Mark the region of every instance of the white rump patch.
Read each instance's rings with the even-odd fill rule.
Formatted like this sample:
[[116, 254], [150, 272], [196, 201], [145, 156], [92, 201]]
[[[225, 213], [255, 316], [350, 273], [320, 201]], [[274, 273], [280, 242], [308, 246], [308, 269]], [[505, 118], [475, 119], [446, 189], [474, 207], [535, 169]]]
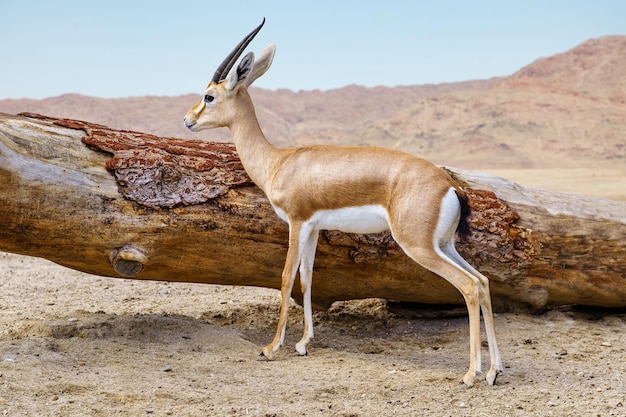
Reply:
[[454, 188], [451, 187], [442, 200], [438, 222], [434, 238], [434, 245], [437, 250], [439, 248], [444, 244], [454, 239], [460, 216], [460, 205], [459, 200]]

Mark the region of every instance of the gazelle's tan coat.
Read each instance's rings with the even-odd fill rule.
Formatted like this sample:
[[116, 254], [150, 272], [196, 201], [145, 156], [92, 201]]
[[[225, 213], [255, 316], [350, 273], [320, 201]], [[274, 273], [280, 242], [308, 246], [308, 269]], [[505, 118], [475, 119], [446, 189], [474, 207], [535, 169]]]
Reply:
[[461, 292], [467, 304], [470, 324], [470, 368], [462, 380], [468, 385], [473, 385], [477, 372], [481, 371], [480, 338], [480, 312], [482, 307], [492, 364], [485, 379], [492, 385], [502, 367], [496, 341], [488, 280], [465, 261], [454, 248], [454, 236], [460, 221], [464, 194], [444, 171], [427, 161], [399, 151], [373, 147], [310, 146], [291, 149], [276, 148], [267, 141], [258, 123], [247, 87], [270, 67], [275, 51], [274, 45], [267, 48], [256, 62], [251, 52], [243, 58], [237, 68], [228, 76], [231, 67], [260, 28], [262, 24], [241, 42], [220, 67], [207, 87], [202, 100], [188, 111], [185, 117], [185, 125], [193, 131], [225, 126], [231, 130], [238, 153], [245, 168], [252, 179], [265, 193], [279, 216], [289, 224], [290, 236], [287, 257], [282, 276], [282, 298], [278, 328], [274, 340], [262, 350], [261, 356], [269, 360], [284, 341], [288, 303], [298, 269], [303, 295], [304, 335], [295, 347], [299, 354], [307, 355], [307, 345], [313, 336], [311, 300], [312, 273], [319, 230], [334, 229], [357, 233], [371, 233], [390, 229], [394, 238], [407, 255], [424, 267], [445, 278]]

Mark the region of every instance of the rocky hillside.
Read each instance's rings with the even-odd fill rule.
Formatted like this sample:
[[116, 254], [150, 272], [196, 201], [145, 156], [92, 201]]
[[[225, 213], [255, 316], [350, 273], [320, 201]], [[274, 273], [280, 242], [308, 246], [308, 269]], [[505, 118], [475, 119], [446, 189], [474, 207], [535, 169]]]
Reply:
[[399, 148], [447, 164], [471, 168], [554, 168], [593, 167], [599, 164], [621, 166], [626, 163], [626, 37], [609, 37], [589, 41], [565, 53], [538, 60], [509, 77], [503, 78], [486, 88], [440, 95], [415, 102], [398, 113], [372, 124], [357, 135], [362, 138], [380, 137], [385, 139], [380, 145]]
[[[302, 91], [251, 89], [259, 118], [268, 138], [279, 146], [292, 146], [317, 143], [374, 145], [401, 149], [430, 159], [437, 163], [471, 169], [490, 168], [555, 168], [624, 166], [626, 162], [626, 36], [614, 36], [590, 40], [567, 52], [538, 60], [507, 77], [489, 80], [434, 85], [366, 88], [353, 86], [327, 91]], [[213, 140], [230, 140], [225, 130], [190, 133], [182, 125], [182, 116], [199, 98], [198, 94], [173, 97], [135, 97], [119, 99], [102, 99], [69, 94], [42, 100], [0, 100], [0, 111], [8, 113], [27, 111], [60, 117], [83, 119], [117, 128], [142, 131], [168, 136]]]

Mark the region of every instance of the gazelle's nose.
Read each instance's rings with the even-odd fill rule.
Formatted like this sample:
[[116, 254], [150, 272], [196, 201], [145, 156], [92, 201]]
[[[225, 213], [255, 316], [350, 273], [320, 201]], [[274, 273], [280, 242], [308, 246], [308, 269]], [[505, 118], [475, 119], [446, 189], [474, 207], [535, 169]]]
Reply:
[[196, 124], [197, 123], [193, 122], [186, 117], [188, 116], [185, 116], [184, 119], [184, 123], [185, 125], [188, 129], [193, 131]]

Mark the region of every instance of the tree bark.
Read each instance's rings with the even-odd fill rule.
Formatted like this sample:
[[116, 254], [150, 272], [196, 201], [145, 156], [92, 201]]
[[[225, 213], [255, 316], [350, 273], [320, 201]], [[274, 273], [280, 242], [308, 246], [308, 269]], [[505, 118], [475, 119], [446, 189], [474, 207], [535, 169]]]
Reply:
[[[0, 113], [0, 250], [45, 258], [68, 267], [97, 275], [143, 279], [280, 288], [280, 278], [288, 243], [288, 227], [276, 216], [264, 195], [248, 178], [232, 144], [164, 138], [137, 132], [117, 131], [92, 123], [27, 114], [16, 116]], [[494, 304], [502, 309], [571, 304], [610, 307], [626, 307], [626, 207], [625, 203], [522, 187], [505, 179], [447, 168], [470, 195], [472, 237], [456, 243], [461, 255], [490, 278]], [[404, 255], [388, 233], [361, 235], [324, 231], [320, 239], [314, 269], [313, 302], [318, 309], [328, 308], [334, 301], [372, 297], [430, 304], [463, 304], [460, 294], [448, 282], [418, 266]], [[301, 295], [297, 284], [293, 294], [297, 300]]]

